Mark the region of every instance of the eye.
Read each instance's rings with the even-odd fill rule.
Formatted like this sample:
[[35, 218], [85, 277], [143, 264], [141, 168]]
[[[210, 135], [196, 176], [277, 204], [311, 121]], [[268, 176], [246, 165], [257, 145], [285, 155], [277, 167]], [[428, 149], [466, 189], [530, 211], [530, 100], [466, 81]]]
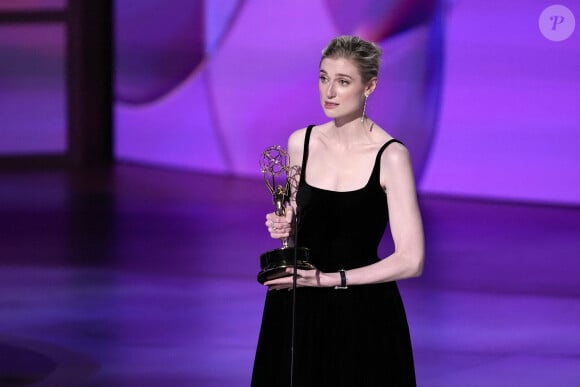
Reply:
[[351, 83], [346, 80], [342, 79], [341, 79], [339, 82], [341, 86], [347, 86]]
[[321, 83], [326, 83], [328, 79], [327, 78], [325, 75], [320, 75], [320, 79], [319, 77]]

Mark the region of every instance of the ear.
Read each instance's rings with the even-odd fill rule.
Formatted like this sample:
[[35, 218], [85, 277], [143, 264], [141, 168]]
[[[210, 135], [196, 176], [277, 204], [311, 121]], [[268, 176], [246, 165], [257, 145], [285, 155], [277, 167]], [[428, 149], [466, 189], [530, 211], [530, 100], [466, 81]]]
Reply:
[[370, 95], [375, 90], [377, 83], [378, 80], [377, 77], [373, 77], [366, 83], [365, 88], [365, 95]]

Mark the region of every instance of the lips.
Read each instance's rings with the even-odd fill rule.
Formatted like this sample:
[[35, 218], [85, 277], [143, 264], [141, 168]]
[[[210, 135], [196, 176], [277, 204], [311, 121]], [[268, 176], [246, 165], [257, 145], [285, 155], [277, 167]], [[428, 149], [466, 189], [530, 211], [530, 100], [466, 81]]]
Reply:
[[338, 104], [336, 103], [334, 103], [326, 101], [324, 103], [324, 107], [327, 109], [332, 109], [338, 106]]

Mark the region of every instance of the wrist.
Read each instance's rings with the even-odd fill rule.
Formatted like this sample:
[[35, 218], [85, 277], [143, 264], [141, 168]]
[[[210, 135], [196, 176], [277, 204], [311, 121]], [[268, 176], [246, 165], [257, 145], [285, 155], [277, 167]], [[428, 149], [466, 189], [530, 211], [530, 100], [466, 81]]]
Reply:
[[342, 269], [338, 271], [338, 284], [334, 286], [334, 289], [338, 289], [343, 290], [348, 288], [347, 277], [346, 271]]

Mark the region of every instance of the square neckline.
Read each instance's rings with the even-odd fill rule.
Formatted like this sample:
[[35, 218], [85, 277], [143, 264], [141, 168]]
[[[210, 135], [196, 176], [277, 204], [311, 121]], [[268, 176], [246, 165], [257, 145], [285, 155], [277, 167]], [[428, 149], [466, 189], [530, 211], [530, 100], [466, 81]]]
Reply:
[[325, 192], [347, 194], [360, 192], [368, 188], [376, 174], [378, 174], [379, 164], [380, 157], [381, 157], [384, 150], [387, 146], [393, 142], [397, 142], [402, 144], [399, 140], [392, 138], [383, 144], [381, 146], [377, 152], [373, 166], [369, 177], [365, 185], [359, 188], [350, 190], [342, 191], [332, 190], [319, 187], [308, 183], [307, 178], [306, 170], [309, 153], [309, 149], [310, 137], [312, 130], [316, 125], [309, 125], [307, 128], [304, 145], [302, 164], [302, 174], [304, 175], [304, 179], [300, 179], [300, 185], [304, 185], [316, 190]]

